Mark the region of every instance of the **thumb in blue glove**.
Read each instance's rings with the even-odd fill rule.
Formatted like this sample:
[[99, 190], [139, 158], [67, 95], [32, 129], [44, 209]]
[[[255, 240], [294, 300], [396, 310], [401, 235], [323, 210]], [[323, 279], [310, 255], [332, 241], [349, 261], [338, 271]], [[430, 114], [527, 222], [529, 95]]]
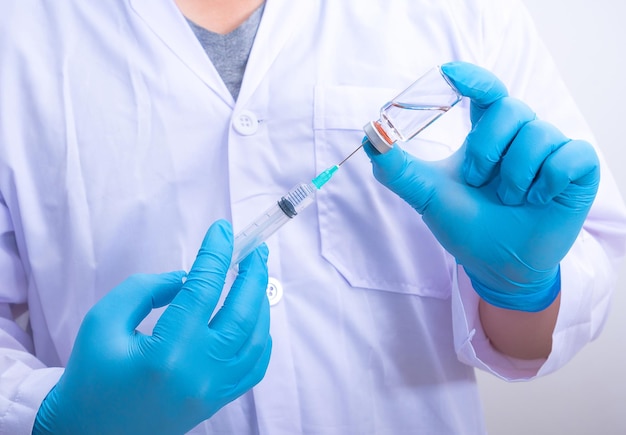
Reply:
[[424, 221], [447, 251], [464, 267], [475, 289], [484, 300], [498, 307], [526, 311], [540, 311], [550, 305], [560, 291], [559, 263], [568, 251], [579, 233], [596, 194], [599, 183], [599, 161], [592, 146], [584, 141], [570, 140], [552, 125], [536, 119], [534, 112], [522, 102], [509, 96], [503, 83], [487, 70], [468, 63], [456, 62], [443, 65], [442, 70], [461, 94], [471, 99], [471, 113], [472, 129], [461, 148], [447, 159], [436, 162], [423, 161], [405, 152], [398, 145], [383, 155], [367, 144], [363, 147], [372, 161], [374, 174], [377, 180], [404, 199], [423, 216]]
[[[263, 245], [239, 264], [239, 273], [222, 307], [209, 322], [221, 294], [232, 255], [232, 230], [226, 221], [217, 221], [208, 231], [192, 268], [183, 284], [184, 272], [133, 276], [111, 291], [88, 312], [81, 326], [64, 374], [42, 403], [35, 421], [33, 434], [123, 434], [158, 433], [177, 434], [186, 432], [259, 382], [264, 375], [269, 361], [271, 342], [269, 334], [269, 307], [265, 292], [267, 283], [267, 248]], [[151, 310], [169, 304], [155, 326], [152, 335], [141, 334], [135, 329]]]

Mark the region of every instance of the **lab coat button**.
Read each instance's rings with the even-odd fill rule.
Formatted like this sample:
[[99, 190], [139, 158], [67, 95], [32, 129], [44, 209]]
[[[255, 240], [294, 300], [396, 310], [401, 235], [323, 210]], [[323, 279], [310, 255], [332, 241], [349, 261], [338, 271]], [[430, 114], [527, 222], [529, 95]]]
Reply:
[[237, 115], [235, 117], [233, 121], [233, 127], [235, 131], [242, 135], [248, 136], [253, 134], [257, 131], [258, 127], [258, 120], [256, 116], [253, 112], [247, 110], [243, 110]]
[[283, 293], [282, 284], [275, 278], [269, 276], [266, 292], [269, 302], [271, 306], [277, 304], [282, 298]]

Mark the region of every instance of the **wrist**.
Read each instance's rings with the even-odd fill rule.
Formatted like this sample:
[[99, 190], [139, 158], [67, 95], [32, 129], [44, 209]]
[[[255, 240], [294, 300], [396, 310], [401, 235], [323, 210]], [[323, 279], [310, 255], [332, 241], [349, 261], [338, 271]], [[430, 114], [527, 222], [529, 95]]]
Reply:
[[497, 307], [512, 310], [531, 312], [537, 312], [545, 310], [555, 301], [559, 294], [561, 289], [560, 268], [557, 266], [556, 273], [546, 281], [540, 284], [527, 285], [517, 284], [516, 286], [518, 290], [513, 292], [507, 291], [495, 290], [485, 285], [466, 269], [466, 272], [471, 281], [473, 287], [477, 294], [486, 302]]

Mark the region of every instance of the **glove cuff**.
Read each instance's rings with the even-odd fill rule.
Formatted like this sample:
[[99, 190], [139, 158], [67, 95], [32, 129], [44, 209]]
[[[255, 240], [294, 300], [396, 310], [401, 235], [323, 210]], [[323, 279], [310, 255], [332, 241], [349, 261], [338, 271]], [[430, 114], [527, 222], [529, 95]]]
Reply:
[[532, 293], [507, 293], [493, 290], [485, 286], [475, 279], [468, 273], [470, 279], [473, 287], [480, 297], [490, 304], [500, 308], [529, 312], [539, 312], [549, 307], [559, 295], [561, 287], [560, 270], [558, 266], [556, 275], [551, 285], [547, 287]]

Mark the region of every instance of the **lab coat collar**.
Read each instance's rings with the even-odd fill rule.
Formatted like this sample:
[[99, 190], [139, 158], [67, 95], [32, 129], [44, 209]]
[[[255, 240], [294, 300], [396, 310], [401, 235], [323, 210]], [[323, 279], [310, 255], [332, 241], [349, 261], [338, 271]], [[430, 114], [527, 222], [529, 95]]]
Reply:
[[307, 2], [288, 0], [266, 0], [264, 12], [247, 65], [242, 85], [238, 99], [238, 105], [244, 105], [256, 89], [263, 78], [268, 72], [272, 64], [285, 45], [295, 29], [299, 27], [307, 9]]
[[159, 38], [165, 44], [170, 48], [172, 52], [227, 104], [232, 107], [234, 103], [233, 99], [217, 71], [208, 58], [185, 19], [173, 0], [130, 0], [131, 7]]
[[[199, 43], [189, 43], [195, 36], [173, 0], [129, 0], [132, 8], [146, 23], [151, 29], [176, 55], [184, 63], [231, 108], [235, 103], [219, 74], [207, 57]], [[276, 57], [280, 52], [291, 35], [305, 15], [306, 8], [298, 2], [290, 0], [267, 0], [262, 18], [248, 62], [238, 100], [238, 105], [245, 104], [268, 71]], [[179, 21], [180, 26], [172, 25]]]

